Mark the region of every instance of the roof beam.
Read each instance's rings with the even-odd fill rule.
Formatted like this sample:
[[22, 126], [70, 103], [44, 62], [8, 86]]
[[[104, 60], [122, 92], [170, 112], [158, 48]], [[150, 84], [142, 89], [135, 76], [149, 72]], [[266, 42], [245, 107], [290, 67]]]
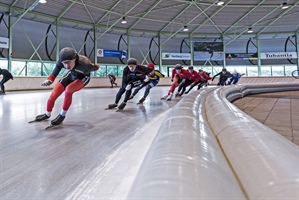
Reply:
[[95, 20], [93, 18], [86, 5], [83, 0], [80, 1], [82, 2], [84, 7], [88, 14], [93, 23], [94, 24], [95, 24]]
[[234, 25], [232, 25], [224, 31], [224, 35], [225, 34], [232, 28], [247, 16], [257, 8], [264, 2], [266, 1], [264, 0], [262, 0], [260, 3], [255, 6], [249, 11], [239, 19], [232, 24]]
[[[271, 14], [279, 8], [277, 6], [277, 8], [272, 10], [272, 11], [268, 13], [263, 17], [253, 24], [251, 25], [253, 26], [257, 24], [265, 18]], [[248, 31], [247, 30], [246, 28], [245, 30], [241, 32], [241, 33], [236, 36], [238, 37], [236, 37], [224, 45], [226, 46], [232, 42], [244, 33]]]
[[73, 5], [78, 1], [76, 0], [75, 0], [71, 2], [70, 3], [57, 17], [57, 19], [60, 19]]
[[36, 0], [25, 12], [24, 11], [20, 17], [19, 15], [19, 18], [10, 26], [12, 27], [20, 20], [21, 20], [24, 15], [27, 15], [25, 14], [32, 10], [36, 5], [37, 7], [37, 5], [39, 2], [39, 0]]
[[196, 6], [201, 12], [202, 13], [207, 17], [207, 19], [211, 20], [210, 21], [216, 28], [221, 34], [222, 32], [220, 29], [214, 22], [206, 13], [205, 11], [200, 8], [197, 4], [195, 4]]
[[[228, 2], [227, 2], [225, 6], [221, 6], [221, 7], [214, 12], [210, 17], [211, 18], [208, 18], [202, 23], [194, 29], [193, 30], [190, 35], [192, 35], [201, 27], [205, 24], [219, 12], [223, 9], [225, 9], [223, 8], [227, 6], [226, 5], [230, 3], [231, 2], [233, 1], [231, 0]], [[212, 3], [207, 9], [213, 5]]]
[[123, 0], [118, 0], [118, 2], [117, 2], [103, 15], [96, 23], [97, 26], [108, 14], [112, 13], [112, 10]]
[[162, 30], [161, 28], [158, 32], [161, 32], [170, 24], [182, 14], [191, 6], [193, 5], [191, 3], [183, 9], [178, 15], [175, 16], [177, 17], [172, 18], [163, 28], [162, 26]]
[[270, 26], [283, 16], [288, 12], [294, 8], [299, 4], [299, 1], [296, 2], [298, 3], [296, 3], [291, 7], [285, 10], [274, 19], [270, 22], [256, 34], [260, 35], [258, 34], [260, 34]]
[[158, 1], [151, 6], [147, 11], [147, 12], [144, 13], [141, 18], [140, 18], [131, 25], [128, 29], [129, 31], [135, 26], [146, 16], [159, 4], [162, 0], [160, 0]]

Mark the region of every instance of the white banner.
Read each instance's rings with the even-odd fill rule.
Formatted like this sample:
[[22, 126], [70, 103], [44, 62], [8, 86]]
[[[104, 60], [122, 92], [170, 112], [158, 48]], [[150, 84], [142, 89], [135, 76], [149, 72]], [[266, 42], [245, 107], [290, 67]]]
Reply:
[[0, 48], [9, 48], [9, 38], [0, 37]]
[[295, 52], [270, 52], [266, 53], [263, 53], [259, 54], [262, 56], [259, 58], [264, 59], [288, 59], [297, 58], [297, 53]]
[[191, 60], [191, 56], [190, 53], [162, 53], [162, 59], [173, 60]]

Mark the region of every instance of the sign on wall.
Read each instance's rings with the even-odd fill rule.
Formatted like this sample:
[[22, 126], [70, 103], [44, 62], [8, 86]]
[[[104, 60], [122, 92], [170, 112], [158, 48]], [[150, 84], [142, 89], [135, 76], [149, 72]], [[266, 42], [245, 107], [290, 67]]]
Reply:
[[162, 59], [169, 60], [191, 60], [191, 58], [190, 53], [162, 53]]
[[258, 60], [258, 58], [257, 53], [227, 53], [226, 56], [226, 60]]
[[101, 49], [97, 49], [97, 57], [108, 57], [123, 58], [127, 58], [127, 51], [123, 50], [111, 50]]
[[297, 58], [297, 53], [295, 52], [269, 52], [267, 53], [261, 53], [260, 56], [261, 54], [261, 59], [288, 59]]
[[0, 48], [9, 48], [9, 38], [1, 37], [0, 38]]

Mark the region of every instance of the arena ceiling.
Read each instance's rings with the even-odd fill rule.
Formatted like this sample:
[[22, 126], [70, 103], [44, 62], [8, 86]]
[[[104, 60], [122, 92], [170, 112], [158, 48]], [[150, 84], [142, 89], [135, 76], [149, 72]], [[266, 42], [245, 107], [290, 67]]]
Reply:
[[[272, 34], [296, 34], [299, 29], [299, 0], [224, 0], [224, 5], [217, 5], [218, 0], [49, 0], [45, 3], [40, 3], [39, 0], [1, 0], [0, 7], [0, 11], [3, 15], [10, 13], [13, 18], [14, 23], [22, 19], [27, 19], [55, 25], [58, 21], [61, 27], [62, 26], [88, 30], [95, 28], [99, 32], [131, 33], [154, 34], [166, 34], [175, 35], [182, 34], [196, 36], [232, 36], [237, 36], [246, 35], [248, 28], [252, 28], [254, 34], [263, 35]], [[188, 27], [189, 31], [183, 32], [184, 25]], [[125, 18], [127, 22], [125, 25], [120, 22]], [[281, 9], [286, 3], [289, 7], [286, 9]]]

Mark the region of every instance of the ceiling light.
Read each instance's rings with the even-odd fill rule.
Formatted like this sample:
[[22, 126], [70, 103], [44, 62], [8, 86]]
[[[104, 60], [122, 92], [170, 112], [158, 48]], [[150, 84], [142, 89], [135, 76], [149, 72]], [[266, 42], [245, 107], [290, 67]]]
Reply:
[[184, 33], [185, 32], [189, 30], [186, 24], [183, 29]]
[[224, 3], [224, 1], [218, 1], [217, 4], [219, 6], [223, 5]]
[[123, 17], [121, 22], [122, 24], [126, 24], [127, 22], [125, 18], [126, 17]]
[[247, 31], [247, 33], [252, 33], [253, 31], [251, 27], [249, 27]]
[[287, 3], [285, 2], [283, 3], [282, 4], [282, 9], [287, 9], [289, 7]]
[[48, 1], [44, 0], [39, 0], [39, 3], [46, 3]]

